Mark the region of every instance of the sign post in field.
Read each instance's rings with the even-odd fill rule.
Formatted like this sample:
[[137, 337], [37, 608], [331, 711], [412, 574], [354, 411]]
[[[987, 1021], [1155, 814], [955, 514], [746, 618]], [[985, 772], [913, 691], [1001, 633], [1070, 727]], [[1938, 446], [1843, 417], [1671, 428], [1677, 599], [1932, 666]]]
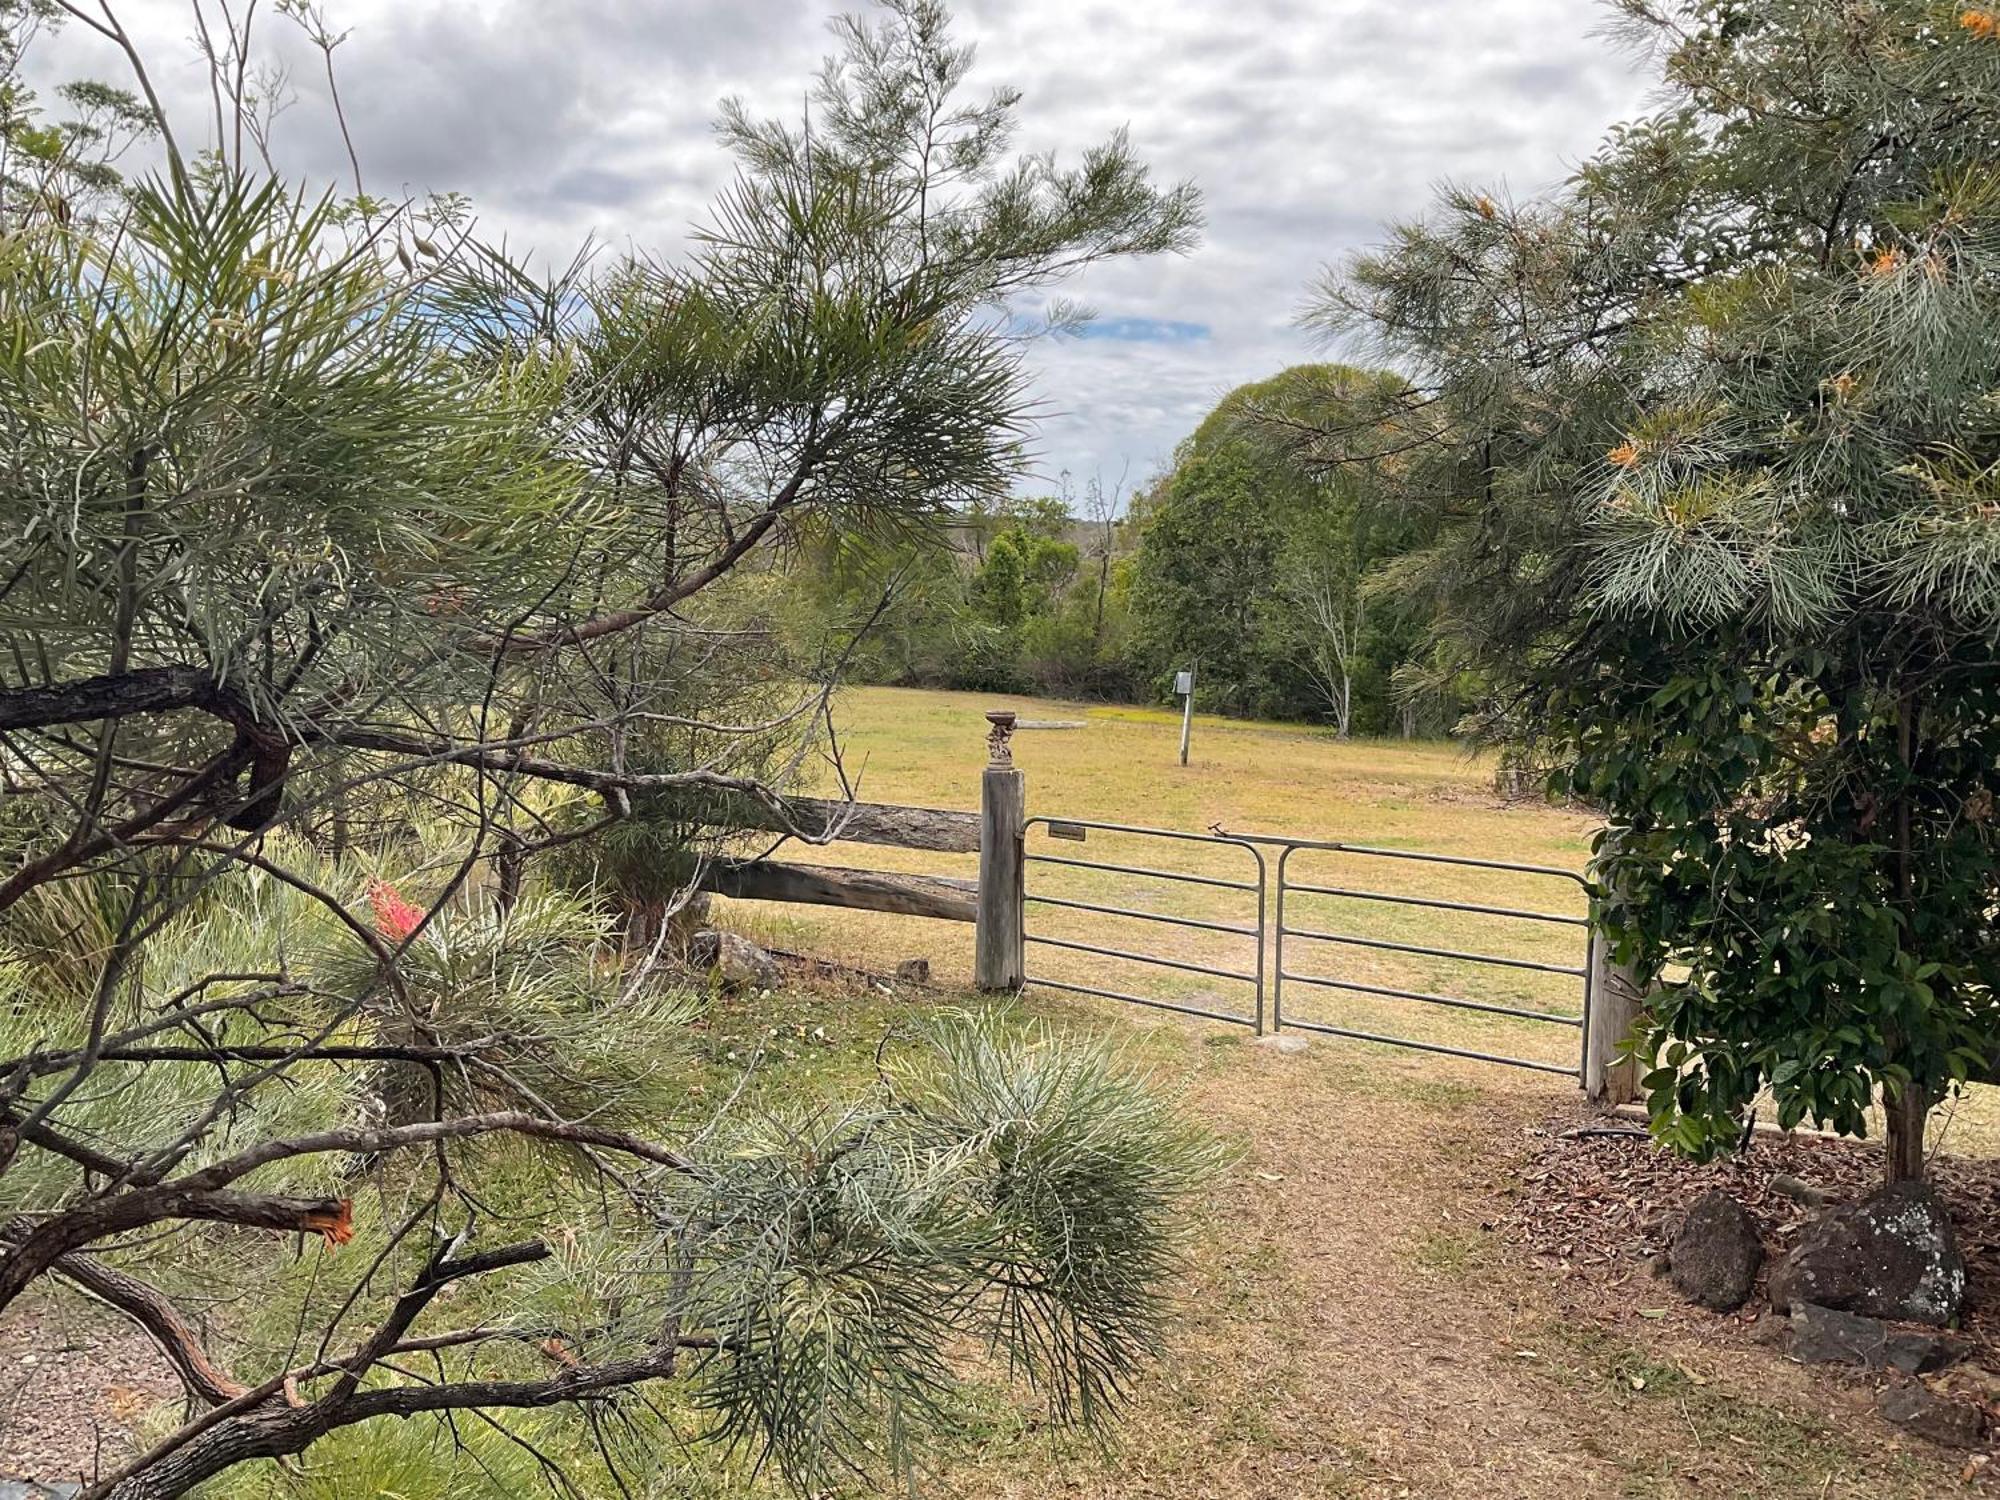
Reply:
[[1191, 731], [1192, 707], [1195, 682], [1194, 670], [1181, 670], [1176, 673], [1175, 690], [1184, 699], [1183, 721], [1180, 740], [1179, 761], [1182, 766], [1188, 765]]

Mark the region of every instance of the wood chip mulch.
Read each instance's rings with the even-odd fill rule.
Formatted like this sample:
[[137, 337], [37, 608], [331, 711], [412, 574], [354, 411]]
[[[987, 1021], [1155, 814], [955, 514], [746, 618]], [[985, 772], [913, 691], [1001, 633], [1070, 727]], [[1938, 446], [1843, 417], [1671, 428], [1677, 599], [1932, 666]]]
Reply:
[[[1524, 1247], [1535, 1264], [1568, 1274], [1625, 1279], [1664, 1249], [1680, 1216], [1700, 1193], [1716, 1187], [1735, 1195], [1763, 1231], [1770, 1263], [1785, 1253], [1818, 1208], [1773, 1185], [1786, 1177], [1820, 1191], [1829, 1203], [1864, 1197], [1883, 1181], [1880, 1145], [1810, 1135], [1757, 1131], [1745, 1154], [1698, 1166], [1660, 1147], [1642, 1135], [1601, 1133], [1636, 1128], [1608, 1122], [1579, 1125], [1574, 1115], [1528, 1130], [1516, 1188], [1491, 1227]], [[1969, 1288], [1963, 1330], [1991, 1361], [2000, 1362], [2000, 1161], [1938, 1155], [1929, 1166], [1930, 1179], [1945, 1199], [1968, 1270]]]
[[180, 1393], [176, 1379], [147, 1336], [117, 1316], [72, 1298], [59, 1306], [46, 1298], [30, 1296], [17, 1299], [0, 1325], [0, 1495], [9, 1480], [75, 1485], [128, 1455], [135, 1424], [150, 1410]]

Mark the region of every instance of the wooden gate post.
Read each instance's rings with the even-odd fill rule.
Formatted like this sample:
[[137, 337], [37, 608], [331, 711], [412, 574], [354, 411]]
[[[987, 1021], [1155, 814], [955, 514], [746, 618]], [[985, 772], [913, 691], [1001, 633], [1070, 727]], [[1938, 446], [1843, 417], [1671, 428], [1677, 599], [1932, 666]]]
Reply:
[[975, 979], [978, 989], [988, 992], [1017, 991], [1025, 981], [1024, 888], [1025, 783], [1023, 773], [1013, 765], [1010, 740], [1017, 720], [1014, 712], [994, 711], [985, 715], [993, 727], [988, 735], [989, 761], [983, 773], [975, 954]]
[[[1588, 1099], [1608, 1108], [1637, 1102], [1640, 1094], [1636, 1061], [1621, 1054], [1621, 1048], [1633, 1033], [1644, 1005], [1644, 990], [1632, 966], [1613, 962], [1609, 937], [1593, 922], [1589, 939], [1590, 1003], [1586, 1023], [1584, 1086]], [[1617, 847], [1619, 831], [1610, 831], [1597, 859], [1600, 866]], [[1614, 904], [1622, 898], [1615, 885], [1607, 885], [1605, 904]]]

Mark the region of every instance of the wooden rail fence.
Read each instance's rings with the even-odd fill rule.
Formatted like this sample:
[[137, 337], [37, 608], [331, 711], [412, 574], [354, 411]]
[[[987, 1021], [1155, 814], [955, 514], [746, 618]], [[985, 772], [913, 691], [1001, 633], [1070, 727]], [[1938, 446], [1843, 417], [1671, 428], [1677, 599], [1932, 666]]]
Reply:
[[989, 712], [989, 761], [982, 779], [982, 807], [979, 813], [898, 805], [790, 797], [776, 807], [741, 793], [707, 794], [688, 802], [689, 821], [742, 831], [799, 832], [812, 838], [949, 853], [979, 854], [979, 879], [901, 873], [772, 860], [710, 862], [698, 881], [705, 891], [733, 898], [824, 905], [975, 923], [975, 977], [981, 989], [996, 991], [1018, 989], [1025, 976], [1023, 849], [1026, 813], [1024, 778], [1011, 759], [1011, 737], [1017, 721], [1013, 712]]
[[[1012, 760], [1011, 738], [1018, 721], [1012, 712], [987, 713], [989, 757], [982, 776], [980, 812], [809, 798], [787, 798], [777, 807], [741, 794], [708, 794], [688, 804], [688, 821], [750, 832], [799, 832], [816, 839], [979, 856], [978, 879], [773, 861], [716, 861], [706, 867], [698, 883], [707, 891], [732, 898], [835, 906], [975, 924], [975, 983], [986, 992], [1012, 992], [1025, 983], [1025, 779]], [[1645, 1003], [1642, 991], [1628, 968], [1613, 961], [1609, 946], [1593, 923], [1588, 964], [1593, 971], [1585, 1027], [1584, 1089], [1590, 1098], [1605, 1106], [1628, 1104], [1640, 1093], [1634, 1067], [1621, 1051]]]

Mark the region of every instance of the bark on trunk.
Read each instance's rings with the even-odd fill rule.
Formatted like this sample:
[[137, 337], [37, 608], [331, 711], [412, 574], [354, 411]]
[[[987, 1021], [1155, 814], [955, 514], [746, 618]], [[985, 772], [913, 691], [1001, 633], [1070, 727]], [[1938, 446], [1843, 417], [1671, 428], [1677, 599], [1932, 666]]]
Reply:
[[1928, 1101], [1920, 1087], [1910, 1086], [1894, 1097], [1884, 1099], [1887, 1119], [1886, 1142], [1886, 1178], [1890, 1183], [1919, 1180], [1924, 1176], [1925, 1154], [1925, 1129], [1928, 1113]]
[[[1912, 1084], [1890, 1098], [1885, 1090], [1886, 1134], [1886, 1178], [1890, 1183], [1921, 1179], [1924, 1166], [1924, 1130], [1929, 1101], [1925, 1089]], [[1894, 835], [1896, 900], [1904, 915], [1904, 942], [1910, 941], [1916, 931], [1911, 807], [1907, 786], [1896, 800]], [[1913, 693], [1905, 692], [1898, 705], [1898, 755], [1907, 776], [1914, 762], [1920, 709]], [[1896, 1056], [1895, 1036], [1890, 1036], [1890, 1056]]]

